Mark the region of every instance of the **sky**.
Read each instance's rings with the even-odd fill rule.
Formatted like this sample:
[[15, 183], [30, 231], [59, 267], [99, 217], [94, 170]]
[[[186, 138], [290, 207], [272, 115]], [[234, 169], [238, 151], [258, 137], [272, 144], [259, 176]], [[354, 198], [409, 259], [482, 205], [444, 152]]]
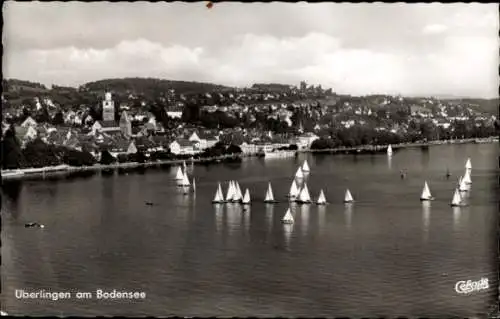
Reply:
[[406, 96], [462, 96], [484, 98], [498, 97], [499, 83], [499, 12], [497, 4], [439, 4], [373, 3], [369, 4], [311, 3], [253, 3], [229, 2], [217, 3], [210, 9], [203, 3], [95, 2], [91, 3], [77, 2], [8, 2], [3, 3], [4, 30], [2, 38], [4, 48], [3, 63], [3, 77], [75, 87], [84, 83], [108, 78], [145, 77], [214, 83], [245, 88], [255, 83], [279, 83], [297, 85], [303, 80], [310, 84], [318, 84], [342, 94], [364, 95], [371, 94], [400, 94]]

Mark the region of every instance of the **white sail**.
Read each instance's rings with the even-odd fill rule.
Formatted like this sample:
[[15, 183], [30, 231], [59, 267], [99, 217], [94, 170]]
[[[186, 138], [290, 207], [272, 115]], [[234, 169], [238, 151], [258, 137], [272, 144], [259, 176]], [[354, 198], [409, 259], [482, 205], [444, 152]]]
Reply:
[[192, 189], [193, 187], [193, 192], [196, 192], [196, 184], [195, 179], [193, 176]]
[[465, 178], [461, 178], [460, 180], [459, 187], [458, 186], [459, 190], [459, 191], [464, 192], [469, 190], [468, 184], [466, 183]]
[[223, 202], [223, 197], [221, 188], [221, 184], [219, 182], [218, 187], [216, 193], [213, 200], [214, 203], [219, 203]]
[[185, 173], [184, 172], [182, 181], [180, 185], [183, 186], [190, 186], [190, 183], [187, 173]]
[[224, 199], [221, 183], [218, 183], [218, 187], [217, 191], [218, 195], [217, 195], [219, 199], [220, 202], [223, 202], [224, 200]]
[[387, 153], [389, 156], [393, 154], [392, 146], [390, 144], [387, 149]]
[[236, 182], [237, 194], [237, 200], [242, 200], [243, 196], [243, 194], [241, 190], [240, 186], [238, 182]]
[[267, 194], [266, 192], [265, 202], [272, 202], [274, 201], [274, 197], [270, 181], [268, 184]]
[[344, 202], [347, 203], [352, 202], [354, 201], [350, 191], [351, 190], [347, 189], [345, 195]]
[[317, 204], [320, 205], [326, 204], [326, 198], [323, 191], [322, 189], [317, 200]]
[[465, 167], [467, 170], [471, 170], [472, 168], [471, 161], [469, 157], [466, 162]]
[[292, 199], [297, 197], [299, 193], [299, 190], [295, 181], [294, 179], [290, 188], [289, 195], [289, 197], [292, 198]]
[[232, 200], [236, 202], [241, 200], [243, 196], [241, 190], [241, 189], [238, 182], [233, 182], [234, 193], [233, 194]]
[[470, 171], [469, 169], [466, 169], [465, 172], [463, 179], [463, 182], [466, 184], [472, 184], [471, 178]]
[[304, 162], [302, 166], [302, 171], [305, 172], [309, 172], [310, 170], [307, 160], [304, 160]]
[[291, 212], [290, 208], [288, 208], [283, 218], [282, 217], [282, 222], [285, 223], [293, 223], [294, 221], [294, 219], [291, 213]]
[[307, 203], [311, 202], [311, 200], [307, 185], [308, 184], [304, 184], [304, 185], [299, 195], [299, 201], [303, 203]]
[[460, 206], [461, 202], [461, 197], [458, 189], [455, 189], [454, 195], [451, 203], [452, 206]]
[[243, 197], [242, 203], [245, 204], [250, 204], [251, 200], [250, 195], [248, 188], [247, 188]]
[[181, 167], [178, 167], [178, 169], [176, 175], [176, 180], [183, 180], [184, 176], [183, 171]]
[[301, 167], [299, 167], [296, 172], [295, 177], [298, 179], [302, 179], [304, 176], [304, 174]]
[[432, 199], [432, 196], [430, 190], [426, 181], [425, 181], [423, 190], [421, 196], [420, 200], [428, 200]]
[[226, 195], [226, 201], [231, 201], [234, 195], [234, 190], [233, 186], [232, 181], [230, 181], [228, 187]]

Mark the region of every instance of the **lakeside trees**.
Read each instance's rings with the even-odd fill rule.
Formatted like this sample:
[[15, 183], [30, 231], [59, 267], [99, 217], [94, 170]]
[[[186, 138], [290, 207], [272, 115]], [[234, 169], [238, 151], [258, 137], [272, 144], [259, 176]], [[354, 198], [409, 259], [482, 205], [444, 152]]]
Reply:
[[2, 138], [1, 145], [1, 155], [2, 169], [15, 169], [23, 166], [24, 160], [19, 141], [16, 137], [15, 130], [12, 125], [5, 133]]

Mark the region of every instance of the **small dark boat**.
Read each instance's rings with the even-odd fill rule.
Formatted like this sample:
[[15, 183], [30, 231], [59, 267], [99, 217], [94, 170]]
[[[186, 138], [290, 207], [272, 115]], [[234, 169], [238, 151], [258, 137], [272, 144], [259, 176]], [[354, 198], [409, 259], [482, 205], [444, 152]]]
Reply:
[[36, 222], [29, 222], [31, 223], [26, 223], [25, 226], [25, 228], [31, 228], [33, 227], [44, 228], [44, 225], [42, 224], [40, 224]]
[[153, 206], [155, 204], [152, 202], [145, 202], [145, 204], [149, 206]]

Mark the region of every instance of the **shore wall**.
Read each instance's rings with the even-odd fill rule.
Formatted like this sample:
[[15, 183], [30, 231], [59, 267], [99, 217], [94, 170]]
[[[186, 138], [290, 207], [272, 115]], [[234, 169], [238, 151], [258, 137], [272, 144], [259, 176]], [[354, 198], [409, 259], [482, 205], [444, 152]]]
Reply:
[[[47, 177], [65, 175], [69, 175], [82, 172], [91, 172], [121, 169], [128, 169], [154, 167], [158, 167], [164, 165], [182, 165], [182, 163], [191, 164], [216, 163], [229, 161], [233, 159], [237, 160], [246, 157], [256, 157], [258, 154], [249, 153], [245, 154], [244, 153], [236, 155], [226, 155], [218, 157], [209, 158], [178, 160], [164, 160], [152, 162], [137, 163], [139, 162], [117, 163], [108, 165], [96, 164], [92, 166], [84, 166], [78, 167], [66, 165], [38, 168], [31, 168], [11, 170], [1, 170], [2, 181], [26, 179], [44, 179]], [[343, 154], [381, 153], [386, 151], [388, 145], [367, 145], [355, 147], [343, 147], [332, 149], [312, 150], [308, 149], [296, 151], [299, 153], [320, 153]], [[493, 138], [452, 140], [442, 141], [434, 141], [418, 143], [407, 143], [390, 145], [395, 150], [405, 148], [431, 146], [435, 145], [456, 144], [479, 143], [493, 143], [499, 141], [498, 137], [491, 137]]]

